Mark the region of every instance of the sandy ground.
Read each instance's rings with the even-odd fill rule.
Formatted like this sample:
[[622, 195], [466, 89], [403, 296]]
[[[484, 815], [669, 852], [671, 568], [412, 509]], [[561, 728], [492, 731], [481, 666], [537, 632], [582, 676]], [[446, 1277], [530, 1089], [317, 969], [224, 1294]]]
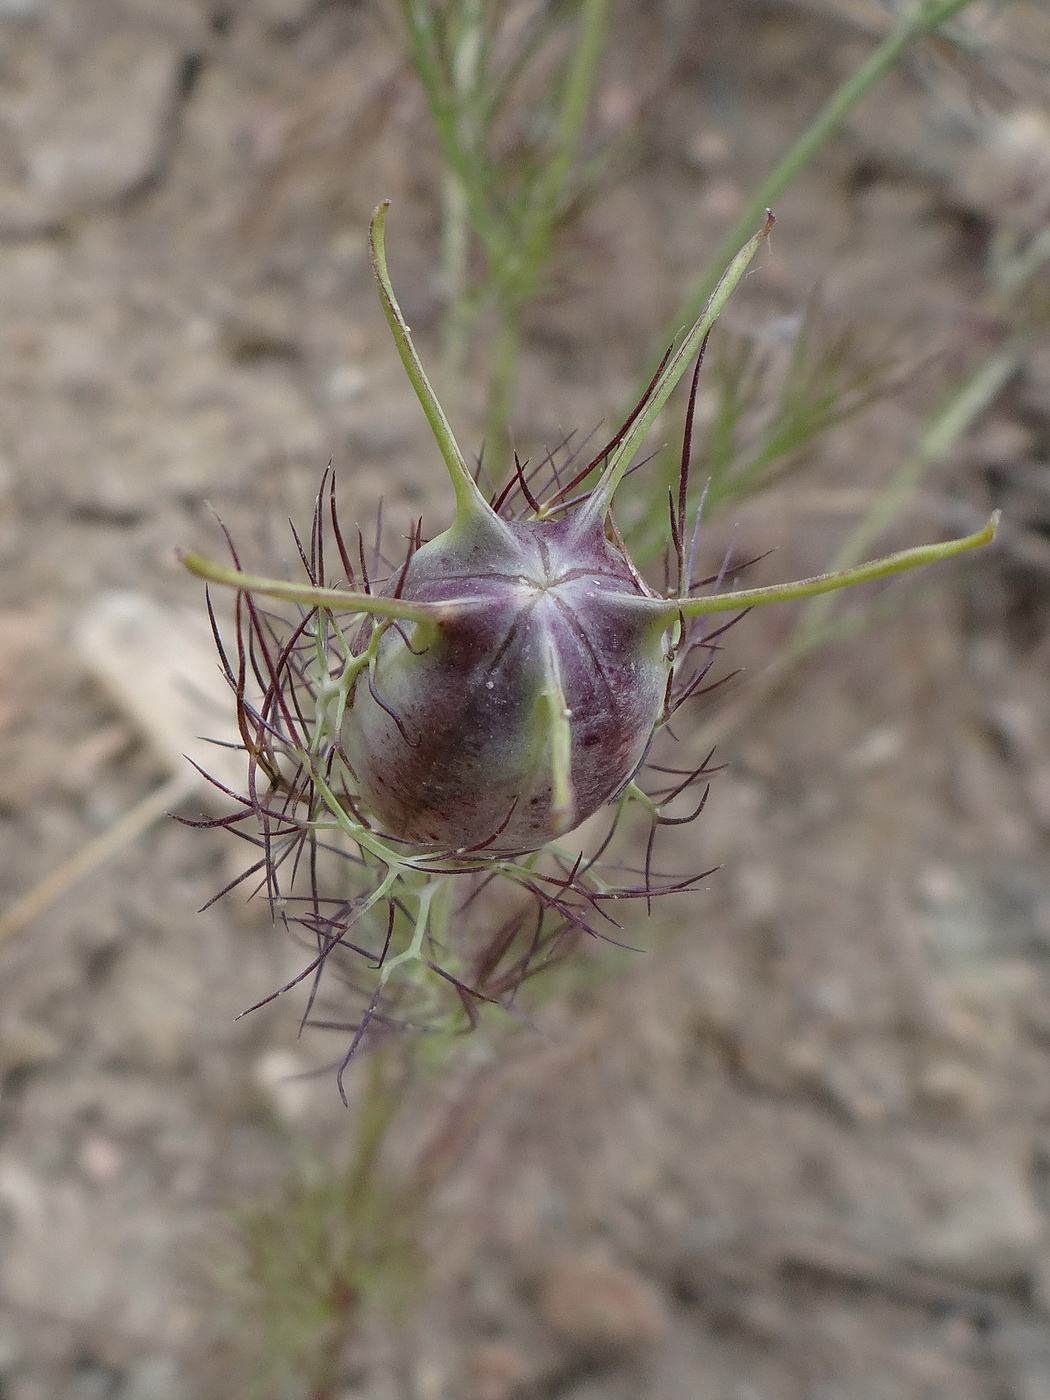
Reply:
[[[402, 1344], [349, 1338], [341, 1400], [921, 1400], [1041, 1400], [1050, 1395], [1050, 407], [1045, 279], [1027, 301], [1036, 330], [1006, 391], [880, 542], [887, 549], [961, 529], [1004, 504], [1011, 528], [994, 553], [939, 577], [886, 620], [810, 658], [724, 732], [721, 773], [703, 820], [678, 839], [681, 856], [718, 874], [654, 923], [642, 954], [607, 956], [619, 971], [544, 1012], [490, 1072], [483, 1121], [436, 1200], [429, 1232], [433, 1276]], [[165, 781], [164, 763], [75, 651], [79, 620], [114, 588], [200, 612], [200, 590], [176, 565], [176, 546], [218, 548], [211, 503], [259, 562], [287, 563], [286, 516], [305, 519], [322, 470], [334, 461], [352, 520], [447, 510], [438, 462], [390, 344], [366, 266], [366, 219], [379, 197], [394, 200], [388, 234], [394, 279], [426, 352], [438, 327], [438, 176], [421, 97], [377, 6], [285, 0], [0, 0], [0, 909]], [[212, 1248], [244, 1202], [267, 1198], [302, 1150], [335, 1160], [350, 1130], [331, 1078], [287, 1080], [333, 1055], [324, 1037], [296, 1039], [298, 1007], [281, 1002], [235, 1025], [233, 1017], [297, 969], [298, 954], [264, 916], [232, 903], [197, 912], [235, 867], [226, 840], [164, 820], [0, 948], [0, 1395], [3, 1400], [211, 1400], [247, 1385]], [[908, 451], [940, 397], [1012, 333], [988, 266], [998, 238], [1046, 222], [1050, 135], [1045, 14], [1017, 4], [988, 57], [968, 66], [931, 53], [893, 73], [778, 204], [774, 242], [725, 318], [725, 333], [776, 341], [817, 285], [856, 354], [885, 349], [909, 369], [891, 393], [823, 440], [788, 482], [711, 523], [712, 569], [730, 540], [770, 581], [820, 569]], [[873, 44], [874, 7], [666, 4], [618, 8], [597, 106], [596, 136], [634, 128], [622, 171], [572, 225], [530, 329], [515, 408], [520, 443], [547, 444], [620, 410], [697, 270], [788, 141]], [[746, 668], [718, 722], [728, 721], [792, 626], [787, 612], [751, 618], [731, 634], [728, 661]], [[459, 418], [464, 442], [480, 432], [469, 388]]]

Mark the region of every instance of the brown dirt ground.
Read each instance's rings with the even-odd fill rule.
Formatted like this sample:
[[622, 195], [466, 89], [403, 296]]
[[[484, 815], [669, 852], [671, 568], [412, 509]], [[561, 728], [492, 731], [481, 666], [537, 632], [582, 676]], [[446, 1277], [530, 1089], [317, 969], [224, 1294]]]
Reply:
[[[1009, 539], [970, 567], [947, 571], [906, 610], [809, 660], [727, 734], [709, 812], [679, 840], [686, 860], [722, 868], [703, 893], [678, 906], [621, 975], [551, 1007], [491, 1074], [483, 1126], [438, 1197], [431, 1227], [434, 1276], [399, 1356], [380, 1337], [349, 1357], [344, 1399], [511, 1400], [514, 1395], [577, 1400], [1041, 1400], [1050, 1395], [1050, 464], [1050, 348], [1043, 334], [995, 407], [884, 540], [886, 549], [970, 524], [992, 502], [1012, 511]], [[323, 465], [334, 460], [355, 518], [444, 509], [439, 468], [385, 332], [365, 260], [367, 214], [389, 196], [391, 264], [423, 348], [436, 327], [436, 170], [420, 97], [376, 5], [296, 0], [0, 0], [0, 909], [148, 793], [164, 776], [147, 747], [78, 661], [70, 640], [84, 606], [114, 587], [200, 607], [199, 590], [176, 566], [175, 545], [217, 548], [208, 499], [259, 558], [287, 559], [286, 516], [304, 520]], [[297, 1008], [280, 1003], [236, 1025], [232, 1017], [297, 967], [283, 936], [237, 906], [196, 912], [232, 868], [224, 838], [162, 822], [0, 949], [0, 1397], [4, 1400], [167, 1400], [238, 1394], [236, 1346], [214, 1342], [222, 1292], [200, 1263], [232, 1208], [273, 1188], [299, 1143], [338, 1154], [348, 1125], [330, 1078], [285, 1082], [331, 1053], [331, 1044], [296, 1040]], [[825, 442], [790, 482], [711, 526], [709, 553], [777, 551], [762, 580], [818, 570], [904, 455], [938, 396], [1006, 334], [984, 270], [989, 247], [1048, 187], [1045, 11], [1017, 4], [991, 55], [971, 69], [927, 53], [893, 74], [780, 202], [773, 245], [725, 318], [730, 329], [770, 337], [821, 282], [826, 302], [859, 339], [886, 339], [923, 369]], [[531, 327], [515, 412], [520, 442], [549, 442], [620, 409], [697, 269], [792, 136], [871, 47], [881, 12], [858, 5], [625, 3], [618, 8], [597, 111], [600, 135], [635, 129], [622, 177], [575, 223]], [[755, 676], [789, 629], [787, 614], [753, 617], [732, 634], [731, 659]]]

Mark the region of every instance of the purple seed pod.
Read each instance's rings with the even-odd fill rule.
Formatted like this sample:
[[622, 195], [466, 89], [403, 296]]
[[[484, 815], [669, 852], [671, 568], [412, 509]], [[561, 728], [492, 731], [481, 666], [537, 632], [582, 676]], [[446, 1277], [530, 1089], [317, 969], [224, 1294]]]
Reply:
[[367, 685], [359, 678], [340, 735], [363, 805], [387, 832], [411, 843], [451, 850], [530, 851], [576, 827], [624, 787], [643, 759], [663, 709], [671, 660], [666, 618], [645, 605], [653, 595], [597, 520], [571, 515], [563, 519], [508, 523], [493, 514], [454, 529], [416, 550], [399, 580], [400, 598], [448, 606], [438, 624], [403, 624], [384, 631]]

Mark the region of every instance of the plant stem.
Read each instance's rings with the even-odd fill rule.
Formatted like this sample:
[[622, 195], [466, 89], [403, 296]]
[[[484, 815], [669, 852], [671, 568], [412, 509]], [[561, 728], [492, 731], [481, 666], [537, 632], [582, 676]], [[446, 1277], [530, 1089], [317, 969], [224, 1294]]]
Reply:
[[678, 323], [695, 319], [717, 285], [721, 272], [769, 207], [813, 158], [828, 138], [836, 131], [851, 110], [916, 41], [937, 28], [964, 8], [971, 0], [920, 0], [913, 9], [836, 92], [766, 179], [707, 264], [683, 311], [676, 314]]
[[529, 213], [522, 231], [521, 248], [518, 261], [523, 274], [518, 303], [533, 297], [541, 269], [547, 261], [555, 227], [565, 200], [565, 189], [578, 149], [603, 46], [608, 0], [585, 0], [579, 30], [567, 75], [557, 123], [553, 151], [542, 170], [530, 202]]
[[513, 387], [516, 376], [521, 344], [521, 306], [508, 304], [500, 307], [491, 360], [490, 381], [483, 436], [486, 467], [490, 478], [498, 480], [504, 475], [509, 455], [509, 433], [513, 396]]
[[[444, 175], [441, 241], [445, 306], [442, 333], [444, 395], [455, 418], [462, 392], [468, 330], [472, 317], [468, 289], [470, 222], [469, 194], [463, 173], [446, 162]], [[476, 149], [478, 138], [474, 108], [483, 42], [484, 0], [463, 0], [457, 8], [457, 24], [450, 66], [450, 83], [454, 102], [450, 118], [456, 125], [456, 141], [462, 149]]]
[[499, 317], [485, 424], [485, 448], [490, 471], [498, 478], [506, 464], [513, 393], [522, 341], [525, 309], [537, 294], [542, 274], [550, 258], [556, 229], [566, 203], [566, 188], [578, 152], [604, 42], [609, 0], [584, 0], [579, 27], [566, 75], [550, 153], [530, 191], [523, 218], [507, 260], [495, 268], [497, 312]]

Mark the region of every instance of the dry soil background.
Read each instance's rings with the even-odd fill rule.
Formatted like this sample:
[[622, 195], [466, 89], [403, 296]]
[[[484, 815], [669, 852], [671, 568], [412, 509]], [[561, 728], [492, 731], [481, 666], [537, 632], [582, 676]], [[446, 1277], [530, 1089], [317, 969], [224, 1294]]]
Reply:
[[[888, 622], [810, 661], [722, 745], [728, 761], [687, 858], [722, 869], [625, 974], [550, 1015], [498, 1073], [481, 1132], [440, 1197], [432, 1229], [436, 1275], [400, 1356], [378, 1336], [348, 1353], [345, 1398], [629, 1400], [1046, 1400], [1050, 1388], [1050, 345], [1033, 345], [1005, 395], [884, 546], [955, 529], [1003, 502], [1015, 527], [1006, 543]], [[305, 517], [322, 468], [333, 459], [353, 518], [443, 511], [439, 466], [387, 338], [365, 260], [367, 213], [389, 196], [392, 272], [424, 348], [436, 325], [437, 178], [419, 93], [377, 6], [306, 0], [0, 0], [0, 908], [10, 902], [162, 780], [148, 749], [78, 660], [70, 641], [84, 607], [113, 587], [200, 607], [199, 591], [176, 567], [175, 545], [217, 548], [207, 498], [262, 562], [288, 558], [285, 516]], [[296, 1037], [296, 1007], [280, 1004], [235, 1025], [232, 1017], [296, 967], [282, 935], [243, 909], [197, 911], [231, 869], [222, 837], [163, 822], [0, 949], [0, 1395], [5, 1400], [170, 1400], [238, 1395], [236, 1345], [217, 1340], [222, 1300], [202, 1261], [231, 1208], [282, 1178], [294, 1140], [340, 1152], [347, 1122], [330, 1079], [288, 1081], [333, 1050]], [[942, 389], [1002, 339], [982, 267], [995, 232], [1050, 181], [1046, 11], [1018, 4], [995, 64], [906, 63], [861, 110], [779, 205], [776, 238], [727, 320], [759, 336], [802, 307], [815, 284], [855, 333], [937, 359], [822, 448], [802, 477], [711, 529], [712, 560], [730, 535], [745, 555], [778, 547], [762, 581], [818, 570], [901, 457]], [[515, 417], [521, 442], [553, 442], [618, 410], [695, 273], [777, 154], [875, 40], [881, 11], [853, 5], [666, 3], [618, 7], [597, 109], [596, 136], [635, 131], [623, 177], [575, 223], [530, 333]], [[732, 634], [731, 656], [756, 673], [789, 622], [757, 616]]]

